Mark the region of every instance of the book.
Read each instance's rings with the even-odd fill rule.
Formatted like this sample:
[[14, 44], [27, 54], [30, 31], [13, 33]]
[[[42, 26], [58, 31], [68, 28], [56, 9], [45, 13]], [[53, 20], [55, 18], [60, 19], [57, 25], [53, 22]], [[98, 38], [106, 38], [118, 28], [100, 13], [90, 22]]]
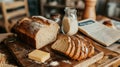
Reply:
[[86, 35], [90, 37], [101, 44], [105, 46], [109, 46], [115, 42], [120, 39], [120, 31], [116, 30], [112, 28], [110, 28], [94, 20], [88, 19], [81, 21], [78, 22], [79, 27], [79, 31]]

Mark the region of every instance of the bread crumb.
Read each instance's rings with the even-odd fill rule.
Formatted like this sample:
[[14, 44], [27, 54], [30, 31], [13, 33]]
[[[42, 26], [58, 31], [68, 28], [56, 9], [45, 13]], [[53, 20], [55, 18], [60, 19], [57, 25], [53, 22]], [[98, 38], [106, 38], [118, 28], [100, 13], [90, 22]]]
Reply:
[[5, 54], [0, 53], [0, 63], [5, 63], [6, 62], [6, 58]]
[[38, 61], [37, 61], [34, 62], [40, 64], [42, 63]]
[[17, 67], [19, 66], [15, 66], [10, 64], [4, 63], [0, 63], [0, 67]]
[[72, 63], [68, 60], [63, 60], [62, 62], [70, 64]]
[[5, 59], [7, 58], [5, 54], [0, 53], [0, 67], [18, 67], [10, 64], [7, 63], [9, 62]]
[[50, 66], [58, 66], [59, 64], [59, 62], [57, 61], [52, 61], [50, 64]]

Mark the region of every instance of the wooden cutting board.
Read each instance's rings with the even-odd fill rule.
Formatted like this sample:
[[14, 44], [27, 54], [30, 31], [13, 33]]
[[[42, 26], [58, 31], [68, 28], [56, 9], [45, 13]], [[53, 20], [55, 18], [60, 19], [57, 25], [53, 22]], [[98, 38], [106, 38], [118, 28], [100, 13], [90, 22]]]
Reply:
[[42, 48], [41, 49], [41, 50], [49, 52], [51, 54], [51, 58], [49, 59], [44, 63], [37, 63], [34, 61], [29, 59], [27, 55], [29, 55], [27, 54], [34, 50], [32, 47], [24, 43], [23, 43], [20, 41], [15, 37], [11, 37], [7, 38], [4, 42], [5, 44], [6, 45], [13, 55], [15, 59], [16, 59], [20, 66], [25, 67], [53, 67], [49, 65], [51, 64], [49, 63], [57, 61], [59, 64], [59, 65], [55, 67], [85, 67], [90, 65], [101, 59], [102, 59], [102, 58], [104, 54], [103, 52], [96, 49], [95, 48], [95, 52], [94, 56], [91, 57], [81, 61], [76, 61], [66, 57], [55, 52], [50, 48], [51, 46], [52, 45], [48, 45]]
[[89, 66], [92, 67], [97, 67], [95, 66], [100, 67], [119, 67], [120, 65], [120, 53], [118, 53], [114, 51], [110, 50], [103, 46], [97, 43], [93, 45], [95, 46], [94, 47], [98, 49], [99, 51], [103, 51], [104, 53], [104, 55], [102, 59], [91, 65]]
[[118, 62], [120, 59], [120, 54], [107, 49], [102, 46], [99, 46], [101, 45], [95, 42], [97, 44], [93, 45], [95, 46], [95, 55], [90, 58], [88, 58], [84, 60], [77, 62], [79, 61], [72, 60], [66, 57], [55, 52], [50, 48], [51, 46], [52, 45], [48, 45], [42, 48], [41, 49], [41, 50], [49, 52], [51, 54], [51, 58], [44, 63], [40, 64], [42, 63], [37, 63], [34, 61], [29, 59], [27, 55], [29, 55], [27, 54], [34, 50], [32, 47], [22, 42], [15, 37], [11, 37], [7, 38], [4, 42], [5, 44], [11, 52], [16, 60], [19, 64], [20, 66], [25, 67], [53, 67], [49, 65], [51, 64], [49, 63], [56, 61], [60, 64], [59, 65], [55, 67], [89, 67], [87, 66], [94, 67], [99, 66], [101, 67], [115, 65], [115, 63], [118, 63], [119, 66], [119, 62]]

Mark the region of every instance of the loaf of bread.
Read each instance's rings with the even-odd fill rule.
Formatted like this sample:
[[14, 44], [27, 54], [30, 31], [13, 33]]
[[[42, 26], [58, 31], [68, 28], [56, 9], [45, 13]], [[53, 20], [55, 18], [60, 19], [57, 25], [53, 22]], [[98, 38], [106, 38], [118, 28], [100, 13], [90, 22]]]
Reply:
[[23, 41], [31, 45], [35, 48], [38, 49], [56, 40], [56, 37], [59, 29], [59, 25], [55, 22], [51, 20], [45, 18], [41, 16], [34, 16], [32, 17], [27, 18], [29, 17], [25, 18], [24, 18], [18, 21], [18, 23], [14, 26], [14, 30], [16, 34], [17, 33], [19, 38]]
[[64, 55], [68, 56], [72, 59], [77, 60], [79, 61], [87, 58], [92, 56], [93, 54], [94, 56], [95, 50], [93, 45], [94, 43], [92, 41], [85, 37], [78, 35], [71, 36], [65, 35], [59, 35], [58, 39], [56, 41], [51, 47], [52, 49], [63, 53]]
[[112, 20], [105, 20], [103, 23], [104, 25], [110, 28], [116, 29], [115, 25], [110, 21]]

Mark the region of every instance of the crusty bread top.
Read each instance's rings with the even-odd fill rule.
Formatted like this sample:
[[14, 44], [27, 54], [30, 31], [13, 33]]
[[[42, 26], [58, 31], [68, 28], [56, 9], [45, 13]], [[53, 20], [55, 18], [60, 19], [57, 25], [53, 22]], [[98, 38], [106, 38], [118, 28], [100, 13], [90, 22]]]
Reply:
[[[18, 22], [14, 27], [15, 31], [17, 31], [21, 32], [25, 34], [27, 34], [27, 36], [29, 36], [33, 38], [34, 38], [37, 33], [40, 29], [41, 28], [49, 26], [52, 24], [54, 24], [55, 22], [45, 18], [41, 16], [34, 16], [32, 17], [26, 17], [18, 21]], [[56, 24], [57, 24], [58, 23], [56, 23]]]
[[104, 20], [103, 24], [109, 27], [112, 27], [112, 22], [109, 20], [105, 21]]
[[25, 21], [30, 22], [36, 22], [42, 24], [50, 25], [51, 24], [47, 21], [49, 20], [41, 16], [31, 16], [33, 17], [28, 17], [22, 18], [22, 19], [18, 21], [18, 24], [24, 23]]

